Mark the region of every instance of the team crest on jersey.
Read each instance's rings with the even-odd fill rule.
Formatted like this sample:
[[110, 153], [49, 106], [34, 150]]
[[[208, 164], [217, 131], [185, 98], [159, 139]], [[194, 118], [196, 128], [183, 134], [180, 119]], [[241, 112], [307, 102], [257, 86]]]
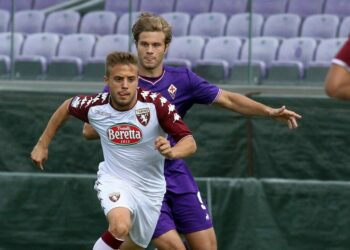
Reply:
[[140, 108], [142, 109], [138, 109], [135, 111], [136, 115], [137, 118], [140, 123], [145, 126], [147, 125], [150, 119], [150, 112], [149, 108]]
[[175, 99], [176, 91], [177, 93], [177, 88], [172, 84], [171, 84], [168, 89], [168, 92], [172, 98], [173, 99]]
[[113, 202], [117, 202], [118, 201], [120, 197], [120, 193], [118, 192], [114, 192], [110, 194], [109, 195], [109, 199]]
[[112, 126], [107, 129], [107, 136], [110, 141], [115, 144], [120, 145], [125, 145], [125, 146], [139, 143], [142, 139], [142, 132], [140, 128], [130, 123], [120, 123]]

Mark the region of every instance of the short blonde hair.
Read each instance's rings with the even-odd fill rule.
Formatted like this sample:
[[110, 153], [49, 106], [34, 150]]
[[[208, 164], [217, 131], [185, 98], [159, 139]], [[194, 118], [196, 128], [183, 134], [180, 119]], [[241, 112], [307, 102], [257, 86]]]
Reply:
[[108, 78], [110, 74], [110, 68], [118, 64], [126, 65], [124, 64], [138, 65], [138, 60], [136, 56], [135, 55], [128, 52], [124, 52], [116, 51], [109, 54], [108, 55], [106, 59], [105, 74]]
[[135, 23], [132, 28], [132, 31], [135, 42], [137, 43], [139, 39], [139, 35], [143, 32], [163, 32], [165, 35], [165, 45], [169, 45], [172, 39], [172, 30], [171, 26], [165, 19], [160, 16], [158, 16], [148, 12], [142, 12]]

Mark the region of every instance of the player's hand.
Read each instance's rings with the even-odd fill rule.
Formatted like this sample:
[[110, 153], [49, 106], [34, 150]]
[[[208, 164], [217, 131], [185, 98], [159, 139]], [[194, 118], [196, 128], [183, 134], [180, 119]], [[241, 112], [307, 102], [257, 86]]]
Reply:
[[31, 153], [31, 158], [35, 165], [41, 169], [42, 170], [44, 169], [43, 165], [44, 163], [48, 158], [48, 148], [43, 146], [40, 142], [36, 144]]
[[289, 128], [292, 129], [297, 128], [298, 126], [297, 120], [302, 118], [302, 116], [294, 112], [287, 109], [285, 108], [287, 107], [283, 106], [280, 108], [271, 110], [270, 116], [279, 121], [287, 123]]
[[172, 158], [173, 154], [172, 153], [172, 148], [169, 141], [165, 138], [161, 136], [158, 136], [155, 141], [155, 149], [159, 151], [164, 157], [168, 158]]

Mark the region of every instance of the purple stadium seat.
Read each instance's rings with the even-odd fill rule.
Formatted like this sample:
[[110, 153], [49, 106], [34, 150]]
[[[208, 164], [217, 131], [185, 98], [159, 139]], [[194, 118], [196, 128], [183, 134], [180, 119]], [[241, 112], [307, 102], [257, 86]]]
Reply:
[[209, 69], [213, 67], [213, 71], [208, 74], [208, 77], [215, 76], [215, 80], [222, 80], [228, 77], [229, 68], [234, 64], [234, 62], [238, 60], [242, 43], [241, 39], [234, 37], [216, 37], [214, 38], [210, 38], [204, 49], [204, 53], [203, 58], [196, 61], [196, 70], [202, 69], [206, 79], [208, 79], [204, 72]]
[[36, 10], [22, 10], [24, 11], [19, 11], [15, 13], [15, 26], [14, 28], [15, 32], [19, 32], [27, 34], [33, 33], [37, 33], [42, 32], [43, 26], [45, 20], [45, 16], [43, 12]]
[[[272, 61], [276, 59], [277, 52], [279, 45], [279, 41], [277, 38], [267, 37], [254, 37], [251, 42], [251, 64], [256, 66], [260, 68], [260, 73], [262, 78], [265, 78], [267, 69]], [[245, 42], [243, 46], [240, 61], [235, 61], [234, 66], [240, 65], [244, 65], [248, 66], [249, 56], [249, 42]]]
[[[7, 32], [9, 33], [0, 33], [0, 66], [1, 64], [5, 66], [5, 72], [1, 72], [4, 73], [8, 73], [10, 69], [10, 65], [11, 59], [10, 61], [11, 52], [11, 48], [12, 38], [11, 33]], [[17, 57], [20, 53], [24, 38], [23, 34], [18, 33], [14, 33], [14, 56]]]
[[[256, 37], [251, 40], [251, 59], [254, 61], [261, 61], [267, 66], [276, 58], [277, 52], [279, 45], [279, 41], [277, 38], [269, 37]], [[247, 62], [249, 58], [249, 43], [250, 42], [246, 41], [243, 46], [240, 60], [244, 62]]]
[[256, 0], [252, 1], [252, 12], [261, 14], [265, 16], [267, 16], [273, 14], [278, 14], [283, 13], [286, 11], [287, 3], [288, 0]]
[[100, 38], [96, 43], [93, 57], [90, 57], [84, 67], [83, 74], [83, 79], [87, 80], [100, 81], [102, 80], [105, 73], [105, 64], [106, 56], [110, 53], [116, 51], [128, 51], [129, 45], [129, 35], [115, 34], [113, 35], [107, 35]]
[[295, 14], [276, 14], [274, 15], [270, 15], [266, 20], [264, 26], [263, 32], [263, 36], [272, 36], [276, 37], [285, 38], [297, 37], [299, 32], [301, 21], [301, 17]]
[[59, 42], [60, 42], [60, 37], [58, 34], [48, 33], [38, 33], [34, 34], [28, 35], [24, 42], [21, 56], [34, 56], [32, 57], [39, 56], [44, 57], [46, 61], [50, 61], [52, 57], [56, 55]]
[[[94, 35], [88, 34], [71, 34], [63, 37], [59, 45], [58, 55], [52, 58], [51, 62], [48, 69], [48, 77], [51, 78], [63, 77], [64, 78], [68, 76], [72, 78], [77, 77], [81, 74], [83, 69], [83, 65], [88, 62], [88, 59], [92, 57], [94, 47], [96, 39]], [[52, 75], [54, 71], [55, 75]]]
[[247, 12], [247, 4], [248, 0], [213, 0], [211, 11], [214, 12], [218, 12], [226, 14], [227, 16], [228, 17], [234, 14], [242, 13]]
[[140, 14], [140, 12], [132, 12], [131, 15], [132, 24], [130, 25], [129, 24], [129, 13], [126, 13], [121, 16], [117, 24], [117, 26], [116, 33], [121, 34], [129, 34], [129, 27], [132, 28], [132, 25], [133, 25]]
[[321, 15], [312, 15], [307, 17], [302, 25], [301, 36], [305, 37], [324, 38], [331, 38], [336, 37], [339, 23], [339, 17], [335, 15], [323, 14], [319, 14]]
[[350, 1], [348, 0], [326, 0], [324, 11], [325, 14], [332, 14], [341, 17], [349, 16], [350, 12]]
[[176, 65], [180, 65], [185, 66], [190, 68], [195, 65], [196, 61], [201, 58], [203, 49], [205, 44], [205, 40], [203, 37], [195, 36], [186, 36], [174, 38], [169, 48], [167, 59], [165, 60], [166, 64]]
[[347, 40], [347, 38], [332, 38], [330, 39], [325, 39], [320, 42], [316, 50], [315, 56], [314, 60], [309, 62], [306, 71], [305, 81], [308, 83], [306, 84], [319, 85], [323, 86], [324, 82], [333, 58], [334, 58], [337, 53]]
[[346, 41], [348, 39], [344, 38], [333, 38], [329, 39], [325, 39], [320, 42], [316, 50], [315, 58], [314, 61], [309, 62], [309, 66], [317, 64], [324, 64], [329, 66], [331, 63], [331, 61]]
[[67, 1], [69, 0], [34, 0], [33, 10], [34, 9], [44, 9]]
[[93, 34], [101, 35], [105, 35], [114, 33], [117, 17], [115, 13], [110, 11], [92, 11], [94, 12], [89, 12], [83, 16], [81, 23], [80, 29], [80, 33]]
[[[10, 31], [5, 33], [0, 33], [0, 55], [4, 55], [9, 56], [11, 55], [11, 39], [12, 39]], [[18, 33], [14, 33], [14, 55], [17, 56], [20, 54], [24, 38], [23, 34]]]
[[221, 36], [223, 37], [220, 37], [210, 38], [207, 43], [204, 50], [203, 58], [204, 60], [211, 59], [223, 60], [227, 62], [229, 66], [232, 66], [239, 58], [240, 52], [242, 45], [242, 40], [237, 37]]
[[[105, 3], [105, 10], [107, 11], [111, 11], [115, 13], [119, 16], [120, 16], [125, 13], [128, 13], [129, 11], [129, 1], [121, 0], [106, 0]], [[134, 12], [139, 12], [140, 0], [131, 0], [132, 6], [130, 7], [132, 7], [131, 11]]]
[[208, 12], [210, 11], [211, 1], [212, 0], [199, 0], [201, 1], [195, 0], [177, 0], [175, 10], [177, 12], [183, 12], [188, 13], [192, 16], [199, 13]]
[[310, 38], [299, 38], [295, 38], [287, 39], [283, 40], [279, 51], [277, 60], [271, 62], [269, 72], [268, 80], [271, 81], [276, 81], [276, 80], [280, 83], [285, 81], [289, 81], [294, 84], [300, 80], [304, 77], [304, 70], [313, 59], [315, 50], [317, 45], [316, 39]]
[[29, 68], [36, 64], [40, 65], [40, 70], [37, 74], [42, 74], [46, 72], [47, 64], [52, 60], [50, 59], [56, 55], [57, 49], [60, 39], [59, 35], [50, 33], [35, 33], [37, 34], [32, 34], [27, 37], [23, 45], [22, 54], [16, 58], [17, 65], [20, 61], [22, 67], [26, 67]]
[[343, 19], [341, 23], [339, 28], [339, 32], [338, 37], [345, 38], [345, 37], [349, 37], [350, 33], [350, 17], [347, 17]]
[[66, 35], [69, 34], [77, 33], [80, 20], [80, 15], [78, 12], [72, 11], [56, 11], [58, 12], [53, 12], [49, 14], [46, 20], [45, 24], [44, 31], [47, 32], [62, 34]]
[[158, 14], [169, 12], [174, 12], [175, 0], [168, 0], [164, 1], [154, 0], [141, 0], [140, 7], [140, 11], [146, 11]]
[[1, 10], [0, 8], [0, 32], [6, 32], [8, 31], [8, 27], [10, 19], [10, 13], [8, 11], [4, 10]]
[[224, 31], [226, 24], [227, 19], [225, 14], [221, 13], [215, 13], [212, 12], [208, 13], [203, 13], [195, 15], [192, 20], [190, 27], [190, 30], [189, 35], [194, 36], [212, 37], [224, 35]]
[[291, 65], [295, 65], [301, 69], [299, 70], [303, 70], [303, 67], [307, 66], [313, 59], [315, 52], [317, 44], [316, 40], [312, 38], [302, 37], [292, 38], [284, 40], [283, 41], [280, 48], [277, 62], [273, 62], [272, 65], [283, 63], [288, 63]]
[[169, 23], [172, 27], [172, 32], [173, 36], [186, 36], [188, 33], [189, 26], [191, 18], [189, 14], [188, 13], [178, 12], [168, 12], [170, 13], [165, 13], [161, 14], [162, 17], [169, 22]]
[[[243, 44], [240, 60], [235, 61], [230, 71], [229, 76], [229, 81], [233, 83], [246, 84], [260, 84], [262, 79], [266, 77], [267, 73], [267, 69], [272, 61], [275, 60], [277, 52], [279, 45], [279, 41], [277, 38], [269, 37], [255, 37], [251, 39], [251, 45], [248, 40]], [[248, 78], [248, 73], [251, 72], [251, 79]]]
[[[32, 9], [33, 0], [16, 0], [15, 11], [27, 10]], [[7, 10], [11, 12], [12, 8], [12, 0], [0, 0], [0, 9], [3, 9]]]
[[113, 35], [107, 35], [100, 38], [97, 42], [95, 48], [94, 56], [92, 58], [98, 59], [98, 58], [103, 60], [103, 63], [105, 60], [107, 55], [110, 53], [114, 51], [128, 51], [129, 45], [129, 35], [115, 34]]
[[[227, 24], [226, 33], [227, 36], [236, 36], [246, 38], [249, 36], [249, 18], [250, 13], [242, 13], [240, 14], [232, 15]], [[260, 36], [264, 19], [262, 15], [254, 13], [252, 15], [252, 37]]]
[[323, 13], [323, 8], [325, 0], [314, 0], [310, 1], [300, 0], [289, 0], [289, 3], [288, 7], [287, 12], [290, 13], [296, 14], [304, 18], [310, 15], [319, 14]]

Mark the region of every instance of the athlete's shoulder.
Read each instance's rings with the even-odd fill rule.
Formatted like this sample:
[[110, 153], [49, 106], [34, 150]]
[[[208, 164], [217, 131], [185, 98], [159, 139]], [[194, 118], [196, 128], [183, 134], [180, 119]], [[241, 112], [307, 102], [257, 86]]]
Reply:
[[88, 108], [94, 106], [107, 104], [109, 100], [109, 93], [97, 93], [99, 94], [91, 95], [81, 95], [73, 97], [71, 101], [70, 106], [72, 108]]
[[169, 73], [180, 74], [188, 74], [190, 71], [185, 67], [177, 67], [165, 65], [164, 68], [165, 71]]
[[155, 101], [161, 97], [161, 94], [159, 93], [148, 90], [138, 87], [137, 91], [138, 93], [138, 101], [145, 102], [155, 103]]

